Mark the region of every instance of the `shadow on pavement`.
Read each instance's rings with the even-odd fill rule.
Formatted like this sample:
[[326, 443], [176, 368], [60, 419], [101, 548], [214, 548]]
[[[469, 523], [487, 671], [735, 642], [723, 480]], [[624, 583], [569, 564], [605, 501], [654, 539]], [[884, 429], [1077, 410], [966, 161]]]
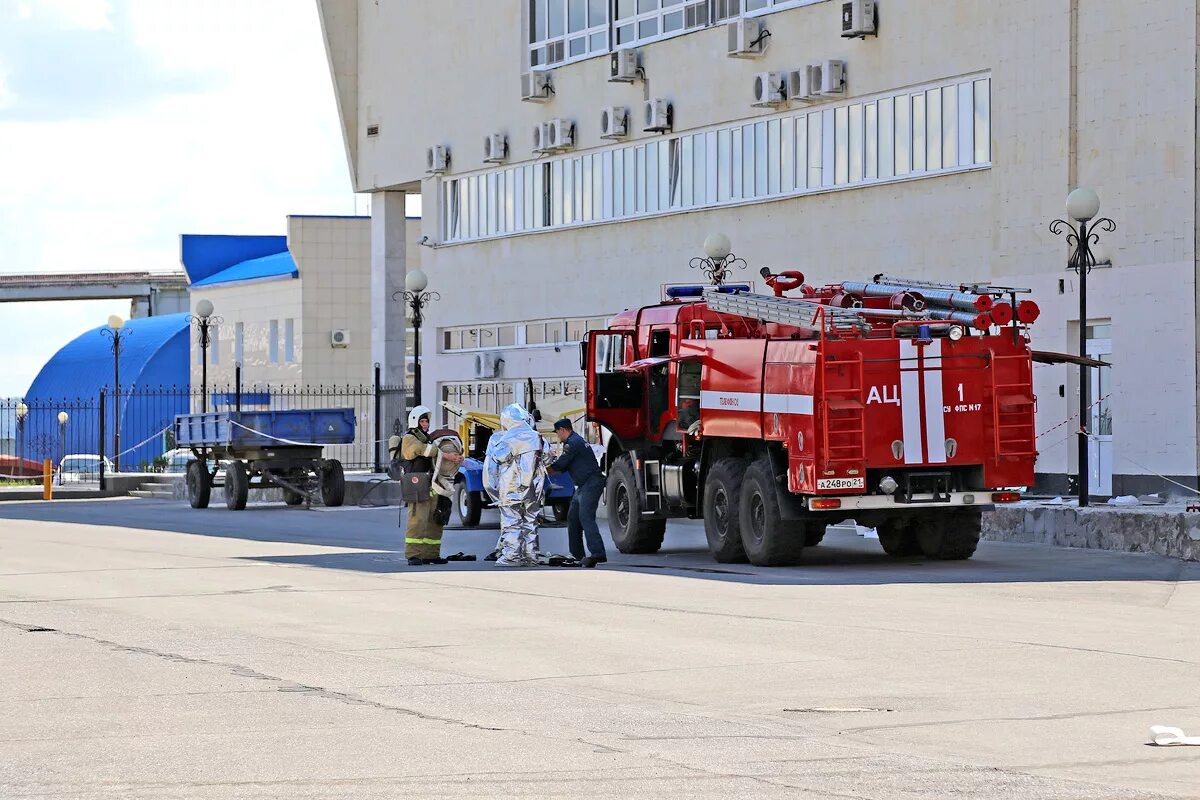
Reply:
[[[630, 556], [615, 552], [604, 520], [600, 520], [610, 560], [596, 571], [617, 571], [768, 585], [858, 585], [1200, 580], [1200, 564], [1152, 555], [1069, 549], [1035, 545], [983, 542], [973, 560], [958, 562], [938, 562], [917, 558], [894, 559], [883, 553], [877, 541], [867, 540], [838, 528], [830, 531], [821, 545], [806, 550], [803, 566], [767, 569], [746, 564], [717, 564], [708, 556], [702, 524], [695, 521], [672, 521], [659, 554]], [[252, 561], [374, 573], [500, 571], [492, 562], [455, 562], [443, 566], [409, 567], [403, 557], [403, 537], [396, 508], [305, 509], [263, 504], [232, 513], [220, 505], [197, 511], [182, 503], [120, 499], [116, 500], [0, 504], [0, 531], [4, 520], [42, 521], [174, 532], [268, 543], [274, 542], [349, 549], [357, 552], [249, 556]], [[494, 548], [498, 533], [496, 512], [487, 512], [480, 529], [446, 529], [442, 554], [462, 551], [482, 558]], [[543, 529], [540, 543], [544, 552], [568, 553], [566, 529], [555, 527]], [[567, 568], [534, 568], [547, 573]]]

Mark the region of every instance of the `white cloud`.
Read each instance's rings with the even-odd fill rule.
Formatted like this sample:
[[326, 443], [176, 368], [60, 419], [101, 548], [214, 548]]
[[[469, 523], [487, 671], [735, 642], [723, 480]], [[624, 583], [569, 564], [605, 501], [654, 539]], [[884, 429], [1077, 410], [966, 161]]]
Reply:
[[16, 96], [9, 87], [8, 82], [9, 72], [2, 61], [0, 64], [0, 111], [13, 106], [16, 100]]
[[[151, 104], [103, 118], [74, 121], [0, 122], [0, 246], [0, 272], [177, 268], [180, 233], [283, 234], [286, 214], [350, 214], [356, 212], [314, 3], [285, 0], [209, 0], [131, 0], [126, 9], [137, 43], [163, 68], [196, 69], [220, 78], [199, 93], [164, 96]], [[25, 342], [22, 352], [38, 354], [32, 359], [0, 355], [0, 396], [23, 393], [43, 361], [65, 343], [112, 312], [127, 313], [127, 304], [117, 302], [110, 312], [97, 306], [78, 316], [66, 305], [55, 307], [56, 320], [31, 336], [32, 307], [0, 306], [0, 340]]]
[[51, 18], [61, 27], [93, 30], [111, 30], [113, 26], [112, 21], [113, 7], [107, 0], [27, 0], [17, 4], [17, 19]]

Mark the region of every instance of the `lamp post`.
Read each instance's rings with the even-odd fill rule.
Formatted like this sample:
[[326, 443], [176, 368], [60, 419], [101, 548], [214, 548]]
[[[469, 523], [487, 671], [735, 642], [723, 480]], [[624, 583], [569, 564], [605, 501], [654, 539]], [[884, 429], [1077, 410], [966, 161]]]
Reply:
[[1085, 362], [1087, 355], [1087, 274], [1100, 262], [1092, 248], [1099, 246], [1099, 230], [1110, 233], [1116, 230], [1116, 223], [1107, 218], [1097, 218], [1100, 208], [1100, 200], [1096, 192], [1087, 188], [1077, 188], [1068, 195], [1066, 206], [1067, 216], [1077, 224], [1061, 219], [1054, 220], [1049, 227], [1055, 236], [1065, 234], [1066, 241], [1073, 249], [1068, 262], [1068, 270], [1077, 272], [1079, 279], [1079, 349], [1080, 363], [1079, 376], [1078, 505], [1085, 508], [1089, 503], [1089, 439], [1088, 426], [1090, 415], [1088, 367]]
[[15, 407], [15, 411], [17, 419], [18, 437], [17, 445], [18, 469], [21, 469], [21, 463], [25, 458], [24, 433], [25, 422], [30, 408], [23, 401], [19, 401]]
[[[132, 334], [132, 330], [125, 330], [125, 321], [119, 315], [111, 315], [108, 319], [106, 326], [101, 329], [101, 334], [107, 336], [112, 340], [111, 349], [113, 354], [114, 372], [114, 447], [113, 468], [114, 472], [120, 472], [120, 457], [121, 407], [119, 360], [123, 346], [123, 340]], [[62, 418], [65, 412], [60, 415], [60, 422], [64, 422]]]
[[194, 315], [189, 318], [189, 322], [197, 328], [197, 341], [201, 349], [202, 384], [201, 389], [201, 413], [205, 413], [207, 409], [207, 376], [208, 350], [210, 343], [210, 331], [212, 326], [218, 326], [223, 322], [223, 318], [213, 316], [214, 310], [213, 303], [206, 299], [202, 299], [197, 302]]
[[423, 320], [423, 309], [431, 302], [441, 299], [440, 294], [434, 291], [427, 291], [428, 279], [425, 273], [419, 268], [408, 273], [405, 280], [405, 291], [393, 293], [392, 299], [396, 300], [403, 296], [404, 301], [411, 311], [414, 331], [414, 397], [415, 405], [421, 405], [421, 360], [420, 339]]
[[692, 258], [689, 265], [692, 269], [699, 269], [708, 276], [713, 286], [720, 286], [729, 278], [734, 268], [746, 270], [747, 264], [745, 260], [737, 257], [731, 252], [731, 244], [729, 239], [726, 235], [719, 233], [711, 233], [705, 240], [703, 245], [705, 256]]
[[62, 460], [65, 455], [65, 449], [66, 427], [69, 417], [67, 411], [60, 411], [57, 416], [59, 427], [59, 433], [60, 469]]

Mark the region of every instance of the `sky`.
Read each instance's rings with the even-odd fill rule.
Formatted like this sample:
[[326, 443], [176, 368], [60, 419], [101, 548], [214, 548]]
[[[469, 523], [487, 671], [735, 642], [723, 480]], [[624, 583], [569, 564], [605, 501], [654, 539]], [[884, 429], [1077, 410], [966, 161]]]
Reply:
[[[0, 273], [178, 269], [178, 238], [181, 233], [284, 234], [286, 214], [369, 214], [368, 199], [353, 194], [314, 0], [0, 0]], [[127, 301], [0, 305], [0, 395], [22, 396], [43, 364], [64, 344], [116, 313], [128, 317]]]

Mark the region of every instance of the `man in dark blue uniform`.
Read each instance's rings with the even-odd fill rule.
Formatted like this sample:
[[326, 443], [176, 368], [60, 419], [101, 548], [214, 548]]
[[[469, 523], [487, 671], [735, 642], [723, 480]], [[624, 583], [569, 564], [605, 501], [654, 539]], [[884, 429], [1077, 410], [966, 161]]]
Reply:
[[[549, 467], [550, 474], [569, 473], [575, 488], [568, 515], [568, 532], [569, 548], [573, 557], [581, 560], [584, 567], [592, 568], [607, 561], [605, 547], [596, 522], [596, 511], [605, 483], [603, 475], [591, 446], [578, 434], [573, 431], [573, 425], [569, 419], [562, 419], [554, 424], [555, 432], [564, 447], [563, 455]], [[589, 555], [584, 557], [584, 537]]]

